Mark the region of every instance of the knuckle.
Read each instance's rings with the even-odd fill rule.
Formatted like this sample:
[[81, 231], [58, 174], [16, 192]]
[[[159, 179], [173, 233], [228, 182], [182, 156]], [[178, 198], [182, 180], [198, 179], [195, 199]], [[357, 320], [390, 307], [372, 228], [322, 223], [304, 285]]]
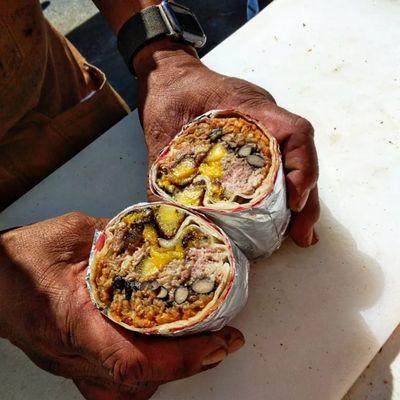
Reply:
[[134, 351], [132, 353], [132, 349], [126, 349], [121, 343], [112, 346], [104, 350], [101, 359], [102, 366], [107, 370], [115, 385], [124, 385], [131, 382], [137, 382], [146, 381], [149, 376], [150, 364], [149, 360], [143, 353]]
[[296, 120], [295, 119], [295, 124], [294, 124], [296, 129], [299, 133], [313, 137], [314, 135], [314, 129], [310, 121], [302, 117], [298, 116]]
[[72, 212], [71, 212], [64, 214], [64, 218], [71, 221], [79, 221], [87, 215], [82, 212], [78, 211], [74, 211]]
[[87, 214], [78, 211], [74, 211], [66, 214], [64, 214], [62, 218], [64, 219], [66, 225], [76, 227], [76, 226], [80, 226], [83, 224], [89, 224], [91, 223], [90, 218]]
[[315, 185], [317, 181], [319, 176], [319, 172], [318, 165], [312, 160], [309, 164], [308, 168], [304, 171], [304, 185], [310, 189], [312, 189]]
[[131, 355], [131, 359], [127, 364], [126, 370], [129, 377], [134, 377], [136, 381], [143, 382], [147, 381], [152, 377], [151, 365], [150, 360], [142, 353], [137, 353], [132, 357]]

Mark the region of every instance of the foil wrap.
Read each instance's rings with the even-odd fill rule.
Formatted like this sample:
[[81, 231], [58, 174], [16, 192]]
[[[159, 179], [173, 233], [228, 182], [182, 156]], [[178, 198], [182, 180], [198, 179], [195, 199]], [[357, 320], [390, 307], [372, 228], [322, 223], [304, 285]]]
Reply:
[[[216, 331], [222, 329], [228, 322], [234, 318], [245, 305], [248, 297], [248, 285], [249, 263], [248, 259], [229, 237], [216, 225], [205, 216], [191, 210], [186, 210], [200, 218], [206, 224], [210, 225], [222, 235], [229, 249], [232, 272], [227, 283], [228, 289], [217, 301], [216, 306], [205, 318], [184, 327], [166, 328], [162, 325], [154, 327], [151, 331], [143, 333], [150, 335], [172, 336], [172, 337], [188, 335], [208, 331]], [[136, 330], [131, 327], [121, 322], [116, 321], [109, 316], [106, 308], [99, 304], [94, 293], [91, 283], [91, 278], [92, 268], [94, 264], [94, 257], [97, 251], [103, 246], [105, 239], [104, 231], [96, 231], [93, 240], [85, 280], [91, 299], [94, 304], [104, 315], [108, 317], [114, 322], [130, 330]], [[108, 223], [111, 224], [122, 215], [140, 206], [147, 206], [156, 204], [158, 203], [141, 203], [129, 207], [122, 211]], [[179, 209], [185, 207], [178, 205]]]
[[[290, 211], [287, 206], [285, 178], [278, 145], [273, 137], [269, 134], [269, 138], [275, 142], [275, 149], [279, 157], [279, 165], [276, 172], [274, 184], [270, 191], [262, 194], [257, 201], [249, 205], [243, 204], [229, 210], [218, 209], [207, 206], [190, 207], [178, 203], [170, 196], [160, 189], [156, 182], [158, 161], [169, 151], [173, 141], [164, 148], [150, 170], [149, 177], [149, 186], [152, 193], [162, 199], [183, 207], [203, 213], [216, 223], [236, 244], [249, 259], [254, 259], [263, 256], [269, 256], [280, 247], [286, 236], [286, 232], [290, 219]], [[206, 117], [213, 118], [220, 114], [227, 115], [230, 111], [222, 110], [212, 110], [197, 117], [182, 127], [181, 131], [175, 137], [181, 136], [188, 126]], [[267, 129], [258, 122], [245, 115], [245, 117], [255, 123], [266, 133]], [[235, 111], [231, 111], [236, 114], [242, 114]]]
[[202, 211], [227, 233], [230, 238], [235, 242], [249, 259], [254, 259], [263, 256], [269, 256], [280, 247], [284, 239], [290, 218], [290, 212], [287, 206], [285, 180], [282, 168], [280, 164], [273, 191], [257, 204], [250, 208], [233, 210], [229, 212], [209, 209]]

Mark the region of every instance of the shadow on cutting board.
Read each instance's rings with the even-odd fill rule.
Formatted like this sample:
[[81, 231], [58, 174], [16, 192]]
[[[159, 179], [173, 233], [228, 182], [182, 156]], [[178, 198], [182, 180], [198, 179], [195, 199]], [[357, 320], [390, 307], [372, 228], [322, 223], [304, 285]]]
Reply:
[[[302, 381], [310, 395], [310, 400], [313, 393], [320, 393], [318, 399], [327, 399], [334, 398], [334, 393], [344, 394], [367, 364], [371, 355], [378, 346], [360, 312], [374, 306], [383, 291], [384, 277], [379, 265], [374, 259], [360, 251], [348, 230], [337, 221], [327, 207], [323, 205], [320, 221], [317, 228], [320, 238], [319, 243], [313, 248], [301, 250], [288, 240], [279, 252], [269, 259], [257, 261], [251, 271], [250, 284], [250, 299], [248, 307], [257, 309], [264, 317], [257, 316], [265, 329], [263, 333], [266, 343], [266, 358], [271, 357], [271, 352], [275, 354], [273, 358], [284, 368], [279, 373], [286, 371], [286, 384], [297, 386]], [[389, 369], [386, 387], [386, 397], [380, 400], [390, 399], [392, 390], [392, 381]], [[324, 376], [323, 381], [318, 381], [317, 376]], [[289, 322], [283, 314], [290, 315]], [[290, 360], [291, 364], [285, 365], [285, 360]], [[267, 362], [268, 368], [274, 365]], [[278, 396], [270, 399], [285, 398]], [[286, 321], [285, 329], [282, 321]], [[293, 392], [291, 387], [288, 394]], [[292, 355], [286, 356], [289, 351]]]
[[[153, 400], [216, 399], [247, 400], [340, 400], [380, 347], [360, 313], [374, 306], [383, 293], [384, 277], [380, 265], [372, 258], [359, 250], [349, 231], [338, 222], [328, 208], [322, 204], [321, 218], [317, 227], [320, 238], [318, 245], [308, 249], [299, 249], [291, 240], [287, 240], [279, 251], [269, 258], [253, 263], [250, 273], [249, 299], [245, 308], [231, 324], [242, 330], [246, 338], [245, 347], [225, 360], [218, 368], [183, 381], [167, 384], [158, 391]], [[389, 400], [392, 390], [392, 377], [388, 369], [385, 397], [378, 400]]]

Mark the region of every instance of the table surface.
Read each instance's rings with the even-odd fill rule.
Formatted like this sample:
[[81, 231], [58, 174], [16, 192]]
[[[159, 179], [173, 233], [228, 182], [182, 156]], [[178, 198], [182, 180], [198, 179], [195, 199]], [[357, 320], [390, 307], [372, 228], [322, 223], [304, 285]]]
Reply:
[[[400, 292], [398, 239], [400, 184], [399, 138], [400, 116], [400, 54], [397, 47], [389, 44], [400, 42], [400, 3], [392, 0], [332, 0], [328, 2], [277, 0], [205, 57], [203, 62], [217, 71], [249, 80], [269, 89], [281, 105], [313, 121], [320, 161], [320, 190], [322, 213], [318, 228], [320, 242], [312, 248], [300, 251], [289, 239], [273, 257], [253, 263], [250, 275], [250, 297], [245, 309], [232, 323], [242, 329], [247, 339], [247, 345], [216, 369], [186, 380], [164, 385], [154, 398], [166, 400], [209, 399], [297, 399], [341, 399], [398, 325], [400, 313]], [[31, 222], [72, 210], [79, 210], [101, 216], [111, 216], [127, 205], [145, 199], [146, 154], [137, 115], [135, 111], [7, 209], [0, 216], [0, 229]], [[78, 394], [70, 382], [51, 376], [33, 367], [20, 352], [2, 341], [0, 352], [9, 368], [0, 370], [0, 382], [4, 391], [14, 399], [79, 399]], [[383, 400], [395, 397], [392, 379], [387, 379]]]

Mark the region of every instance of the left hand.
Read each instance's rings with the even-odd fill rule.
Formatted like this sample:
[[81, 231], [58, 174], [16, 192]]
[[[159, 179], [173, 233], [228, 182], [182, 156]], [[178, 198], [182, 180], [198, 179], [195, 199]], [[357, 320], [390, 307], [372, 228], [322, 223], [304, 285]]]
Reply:
[[229, 354], [239, 349], [245, 343], [242, 334], [236, 329], [228, 326], [217, 332], [211, 332], [182, 337], [169, 338], [136, 334], [117, 325], [102, 315], [92, 303], [85, 283], [86, 267], [95, 229], [103, 229], [107, 221], [79, 213], [72, 213], [16, 229], [0, 234], [0, 336], [8, 339], [23, 350], [38, 366], [55, 374], [73, 379], [81, 393], [89, 400], [146, 400], [155, 392], [160, 384], [190, 376], [216, 366]]
[[319, 205], [317, 185], [318, 173], [318, 163], [313, 137], [313, 127], [307, 120], [278, 106], [272, 96], [264, 89], [244, 80], [219, 74], [209, 69], [199, 60], [191, 47], [177, 44], [164, 40], [147, 46], [135, 56], [134, 63], [139, 79], [139, 109], [148, 148], [150, 166], [160, 151], [180, 129], [183, 124], [211, 109], [236, 109], [262, 122], [277, 140], [280, 145], [285, 169], [289, 208], [292, 212], [290, 235], [299, 246], [306, 247], [316, 243], [318, 238], [313, 228], [319, 217]]

